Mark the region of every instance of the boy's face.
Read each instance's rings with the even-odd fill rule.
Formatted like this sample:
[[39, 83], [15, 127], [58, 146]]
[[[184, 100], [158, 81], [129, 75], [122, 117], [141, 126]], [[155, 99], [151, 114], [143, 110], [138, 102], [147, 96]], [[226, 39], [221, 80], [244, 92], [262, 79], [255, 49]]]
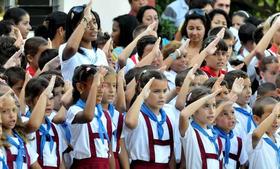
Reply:
[[252, 94], [251, 85], [250, 79], [249, 78], [245, 78], [247, 79], [244, 79], [244, 87], [241, 94], [238, 95], [237, 104], [238, 104], [242, 107], [246, 106], [246, 105], [249, 101], [250, 98]]
[[193, 116], [195, 121], [199, 124], [202, 125], [208, 125], [213, 123], [214, 121], [214, 116], [215, 118], [214, 111], [216, 106], [214, 105], [216, 105], [215, 98], [211, 99], [200, 108], [198, 110]]
[[227, 51], [217, 51], [212, 55], [208, 55], [205, 59], [207, 67], [208, 66], [212, 69], [216, 71], [222, 70], [221, 69], [225, 66], [227, 59]]
[[114, 99], [115, 99], [117, 83], [116, 80], [116, 76], [114, 75], [107, 75], [105, 78], [103, 83], [104, 91], [102, 99], [102, 103], [106, 104], [111, 103], [113, 103]]
[[53, 98], [54, 102], [54, 110], [58, 111], [60, 109], [61, 105], [61, 97], [63, 96], [64, 92], [63, 86], [58, 86], [60, 87], [55, 87], [54, 90], [54, 100]]
[[232, 105], [228, 105], [226, 106], [225, 106], [223, 110], [216, 119], [216, 125], [223, 130], [228, 133], [229, 132], [234, 128], [236, 123], [236, 119], [234, 113], [234, 109], [233, 111]]
[[228, 47], [227, 55], [227, 59], [229, 59], [232, 55], [234, 43], [235, 42], [234, 39], [224, 39], [224, 40]]
[[261, 74], [262, 78], [266, 81], [264, 82], [270, 82], [275, 84], [276, 78], [278, 76], [279, 72], [279, 63], [270, 63], [272, 64], [267, 64], [266, 66], [267, 70], [263, 72], [261, 72]]

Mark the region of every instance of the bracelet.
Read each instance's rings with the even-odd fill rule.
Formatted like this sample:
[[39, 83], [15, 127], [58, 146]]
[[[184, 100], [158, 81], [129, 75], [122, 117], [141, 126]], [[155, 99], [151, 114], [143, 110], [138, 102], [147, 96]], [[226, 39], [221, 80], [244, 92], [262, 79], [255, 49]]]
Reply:
[[175, 60], [177, 59], [177, 54], [175, 52], [169, 55], [173, 60]]
[[178, 57], [180, 57], [182, 55], [180, 50], [178, 49], [174, 50], [178, 53]]

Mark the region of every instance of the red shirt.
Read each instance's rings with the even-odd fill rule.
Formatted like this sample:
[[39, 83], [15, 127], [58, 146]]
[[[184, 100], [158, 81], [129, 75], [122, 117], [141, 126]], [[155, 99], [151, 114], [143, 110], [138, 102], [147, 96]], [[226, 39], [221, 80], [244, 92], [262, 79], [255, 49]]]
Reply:
[[29, 66], [26, 68], [27, 73], [28, 72], [33, 78], [34, 76], [36, 72], [36, 71], [33, 67]]
[[221, 69], [221, 71], [220, 69], [218, 74], [217, 75], [214, 71], [214, 70], [207, 66], [202, 67], [200, 69], [204, 71], [208, 76], [209, 77], [219, 77], [221, 75], [226, 73], [226, 71]]

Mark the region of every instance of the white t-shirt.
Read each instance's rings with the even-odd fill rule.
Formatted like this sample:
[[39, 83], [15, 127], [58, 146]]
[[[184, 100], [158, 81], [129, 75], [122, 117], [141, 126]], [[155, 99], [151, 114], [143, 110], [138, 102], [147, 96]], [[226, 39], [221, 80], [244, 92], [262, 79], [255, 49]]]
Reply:
[[[4, 162], [7, 166], [7, 160], [5, 155], [4, 154], [4, 148], [2, 148], [4, 147], [0, 148], [0, 158], [4, 159]], [[3, 163], [1, 160], [0, 162], [0, 168], [2, 169], [3, 167]]]
[[73, 74], [76, 67], [81, 65], [84, 64], [92, 64], [98, 66], [105, 65], [103, 66], [108, 66], [108, 64], [107, 59], [105, 54], [101, 49], [97, 48], [96, 52], [94, 49], [88, 49], [80, 47], [85, 53], [85, 55], [82, 55], [82, 54], [78, 52], [69, 59], [64, 61], [62, 59], [62, 54], [64, 49], [66, 45], [66, 43], [59, 47], [59, 54], [61, 65], [61, 70], [64, 80], [67, 80], [72, 81]]
[[[116, 152], [117, 145], [117, 141], [118, 141], [116, 137], [117, 135], [116, 131], [117, 132], [118, 132], [117, 129], [118, 125], [119, 121], [118, 122], [120, 114], [115, 108], [114, 110], [114, 115], [112, 118], [111, 115], [110, 116], [112, 121], [112, 122], [116, 128], [116, 129], [113, 133], [112, 138], [112, 148], [113, 152]], [[109, 112], [108, 110], [109, 115], [110, 114]]]
[[[129, 156], [131, 160], [135, 160], [150, 161], [148, 133], [147, 125], [143, 116], [142, 113], [139, 113], [138, 124], [136, 128], [132, 130], [130, 129], [126, 126], [124, 126], [124, 131], [126, 135], [125, 140], [126, 138], [126, 145]], [[155, 159], [155, 163], [168, 163], [170, 159], [170, 146], [168, 145], [164, 146], [154, 145]], [[152, 120], [149, 118], [152, 128], [153, 135], [154, 139], [159, 139], [157, 129], [157, 123]], [[163, 135], [162, 140], [167, 140], [170, 138], [167, 123], [165, 122], [162, 126], [164, 131]], [[169, 119], [170, 121], [172, 126], [174, 126], [174, 123], [170, 117]], [[162, 120], [161, 115], [157, 115], [158, 120]], [[172, 127], [173, 133], [175, 133], [174, 128], [175, 127]]]
[[177, 73], [175, 71], [171, 70], [168, 71], [164, 71], [164, 75], [165, 75], [168, 81], [168, 86], [169, 90], [173, 90], [175, 87], [176, 89], [175, 80]]
[[[186, 129], [185, 136], [180, 138], [182, 139], [181, 140], [185, 156], [186, 162], [186, 168], [191, 169], [201, 169], [202, 167], [202, 161], [199, 147], [197, 139], [195, 132], [195, 130], [192, 126], [190, 122], [187, 131]], [[205, 151], [205, 153], [210, 153], [217, 154], [215, 147], [215, 145], [210, 141], [208, 137], [204, 136], [202, 133], [198, 132], [201, 138]], [[219, 169], [219, 160], [207, 158], [207, 168], [210, 169]], [[205, 129], [206, 132], [211, 136], [213, 136], [211, 129]], [[219, 159], [222, 159], [223, 156], [221, 152]], [[218, 143], [218, 138], [216, 141], [217, 145]]]
[[[70, 153], [72, 157], [72, 158], [79, 159], [89, 158], [91, 157], [90, 146], [90, 141], [94, 141], [94, 142], [96, 149], [96, 156], [102, 158], [108, 158], [109, 156], [108, 151], [109, 153], [109, 143], [104, 137], [104, 144], [103, 144], [101, 139], [97, 138], [93, 140], [89, 140], [89, 131], [87, 123], [83, 124], [71, 124], [74, 119], [76, 114], [84, 110], [80, 107], [76, 105], [72, 105], [68, 110], [67, 114], [67, 118], [66, 122], [72, 125], [70, 127], [72, 136], [71, 141], [71, 146], [72, 144], [74, 150]], [[94, 117], [92, 121], [90, 123], [91, 129], [93, 133], [98, 133], [98, 122], [96, 118]], [[106, 129], [107, 132], [107, 120], [104, 114], [104, 112], [101, 117], [101, 120], [105, 129]], [[112, 122], [112, 131], [113, 133], [116, 129], [116, 128]], [[97, 108], [95, 108], [95, 114], [97, 114]]]
[[[45, 166], [58, 167], [57, 164], [57, 156], [56, 152], [57, 148], [57, 144], [54, 140], [54, 143], [52, 151], [50, 151], [50, 142], [48, 141], [46, 141], [43, 151], [43, 166], [41, 167]], [[59, 144], [59, 150], [60, 160], [62, 160], [62, 153], [66, 150], [67, 146], [62, 138], [64, 138], [60, 129], [56, 124], [52, 123], [57, 131]], [[40, 150], [37, 149], [37, 140], [36, 133], [34, 132], [30, 134], [30, 137], [34, 138], [30, 142], [30, 144], [34, 151], [41, 153]], [[49, 133], [52, 136], [54, 136], [54, 133], [51, 127]], [[47, 128], [47, 126], [46, 124], [42, 124], [45, 129]], [[41, 131], [40, 134], [41, 136]], [[52, 138], [54, 139], [54, 137]]]
[[[260, 140], [256, 147], [253, 150], [252, 143], [252, 134], [250, 134], [249, 136], [248, 134], [247, 145], [247, 149], [249, 160], [249, 169], [279, 169], [280, 165], [277, 158], [277, 154], [275, 150], [263, 139], [260, 139]], [[277, 134], [275, 134], [276, 144], [278, 148], [280, 145], [280, 136]], [[262, 138], [269, 138], [265, 133]]]

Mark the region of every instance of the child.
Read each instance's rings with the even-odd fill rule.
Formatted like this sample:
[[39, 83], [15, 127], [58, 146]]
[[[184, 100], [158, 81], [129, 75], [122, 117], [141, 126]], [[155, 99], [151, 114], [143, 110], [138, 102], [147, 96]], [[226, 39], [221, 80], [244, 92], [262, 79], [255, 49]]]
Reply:
[[[124, 168], [129, 168], [129, 163], [127, 153], [124, 144], [120, 145], [121, 141], [123, 144], [123, 138], [121, 138], [123, 125], [123, 120], [124, 116], [119, 112], [116, 109], [113, 104], [114, 100], [116, 99], [117, 81], [117, 75], [115, 71], [111, 68], [110, 67], [106, 67], [108, 71], [104, 78], [104, 81], [102, 85], [104, 86], [104, 91], [101, 103], [103, 111], [109, 112], [110, 115], [113, 123], [117, 128], [113, 134], [112, 141], [112, 149], [114, 153], [116, 168], [116, 169], [120, 169], [120, 166]], [[122, 165], [120, 165], [121, 161]]]
[[[223, 69], [227, 62], [227, 55], [228, 47], [226, 43], [225, 43], [223, 39], [221, 39], [218, 43], [216, 47], [217, 47], [216, 53], [206, 56], [205, 61], [206, 61], [206, 65], [200, 68], [209, 76], [207, 77], [218, 77], [221, 75], [227, 73]], [[213, 36], [209, 36], [203, 43], [203, 45], [202, 49], [206, 48], [216, 37]]]
[[241, 167], [245, 164], [248, 159], [247, 152], [246, 154], [244, 143], [243, 143], [241, 138], [234, 135], [233, 130], [235, 126], [235, 120], [234, 111], [232, 107], [232, 104], [225, 104], [223, 107], [221, 112], [216, 119], [216, 124], [214, 128], [218, 133], [219, 136], [222, 140], [223, 146], [224, 160], [224, 164], [225, 168], [239, 169]]
[[[101, 79], [106, 73], [105, 68], [100, 68], [97, 74], [97, 68], [93, 65], [82, 65], [75, 68], [72, 84], [73, 86], [73, 101], [74, 105], [69, 108], [67, 114], [67, 123], [71, 124], [71, 132], [72, 136], [71, 141], [71, 145], [73, 146], [73, 150], [71, 154], [74, 159], [73, 165], [70, 167], [77, 169], [89, 168], [104, 169], [109, 169], [111, 165], [113, 168], [115, 163], [111, 148], [111, 140], [112, 132], [115, 128], [111, 121], [110, 115], [106, 112], [102, 112], [102, 107], [100, 104], [96, 106], [96, 102], [101, 102], [103, 93], [101, 84]], [[97, 87], [99, 89], [97, 92]]]
[[4, 74], [5, 75], [7, 84], [11, 87], [18, 98], [20, 97], [20, 93], [22, 88], [24, 84], [25, 78], [25, 70], [23, 68], [19, 67], [11, 67], [5, 70]]
[[[62, 135], [60, 129], [56, 124], [52, 123], [52, 116], [54, 105], [53, 95], [48, 98], [47, 105], [45, 112], [44, 118], [41, 122], [40, 128], [36, 132], [31, 134], [33, 138], [31, 144], [32, 148], [40, 155], [38, 161], [42, 168], [59, 168], [63, 166], [62, 157], [62, 153], [65, 149], [66, 145], [63, 142]], [[32, 78], [27, 84], [25, 90], [25, 94], [26, 102], [30, 109], [33, 110], [37, 101], [38, 96], [42, 93], [49, 83], [47, 79], [41, 77], [39, 78]], [[49, 82], [52, 83], [54, 82]]]
[[38, 63], [39, 58], [42, 52], [48, 48], [48, 42], [44, 39], [41, 37], [33, 37], [28, 39], [27, 39], [24, 46], [24, 51], [25, 57], [29, 65], [28, 66], [26, 69], [26, 70], [32, 77], [36, 75], [35, 74], [38, 68], [39, 68]]
[[[179, 128], [181, 136], [181, 139], [184, 151], [186, 163], [186, 168], [205, 169], [209, 168], [222, 169], [223, 165], [222, 156], [222, 141], [214, 130], [210, 125], [214, 122], [215, 118], [215, 112], [214, 114], [215, 104], [215, 96], [222, 90], [218, 90], [211, 94], [210, 89], [203, 87], [199, 87], [193, 89], [188, 95], [186, 103], [187, 107], [182, 110], [180, 114]], [[192, 121], [190, 123], [189, 118], [192, 117]]]
[[139, 81], [137, 85], [142, 89], [141, 93], [137, 93], [138, 96], [133, 104], [128, 111], [125, 118], [125, 125], [124, 129], [126, 133], [127, 148], [132, 161], [130, 167], [133, 169], [142, 169], [146, 168], [157, 169], [166, 169], [175, 167], [174, 148], [174, 120], [168, 116], [162, 107], [165, 103], [165, 94], [167, 90], [167, 79], [162, 73], [156, 70], [149, 70], [141, 73]]
[[234, 82], [236, 78], [243, 78], [244, 80], [244, 87], [241, 93], [242, 94], [238, 94], [238, 98], [236, 102], [236, 103], [233, 104], [234, 109], [237, 122], [236, 126], [233, 131], [235, 135], [240, 137], [244, 140], [246, 140], [246, 138], [247, 134], [252, 132], [255, 129], [256, 125], [253, 119], [252, 109], [251, 108], [248, 104], [250, 98], [252, 94], [251, 86], [251, 82], [247, 74], [244, 72], [240, 70], [229, 71], [225, 76], [224, 79], [228, 84], [229, 90], [231, 90]]
[[247, 150], [249, 159], [249, 169], [262, 169], [266, 168], [273, 169], [279, 169], [280, 165], [279, 157], [280, 137], [276, 132], [279, 127], [280, 121], [280, 103], [276, 100], [270, 97], [265, 97], [256, 101], [256, 102], [253, 108], [254, 116], [255, 121], [258, 123], [258, 127], [253, 131], [253, 133], [248, 136], [247, 146]]

